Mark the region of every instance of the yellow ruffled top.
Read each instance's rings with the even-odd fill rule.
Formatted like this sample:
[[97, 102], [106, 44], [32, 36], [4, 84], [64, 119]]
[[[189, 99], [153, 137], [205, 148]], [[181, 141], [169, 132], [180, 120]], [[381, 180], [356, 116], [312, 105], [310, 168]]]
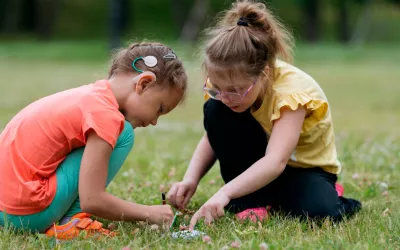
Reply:
[[278, 60], [276, 66], [274, 78], [275, 80], [272, 86], [272, 90], [267, 93], [260, 107], [256, 110], [252, 110], [252, 114], [255, 118], [262, 126], [268, 135], [272, 133], [273, 121], [280, 118], [281, 108], [286, 107], [292, 110], [296, 110], [300, 105], [305, 107], [307, 111], [305, 119], [297, 146], [291, 156], [288, 164], [295, 167], [301, 167], [305, 168], [316, 167], [320, 167], [328, 172], [336, 174], [340, 173], [341, 169], [341, 164], [338, 159], [335, 143], [334, 128], [327, 98], [321, 88], [315, 80], [304, 72], [289, 64]]

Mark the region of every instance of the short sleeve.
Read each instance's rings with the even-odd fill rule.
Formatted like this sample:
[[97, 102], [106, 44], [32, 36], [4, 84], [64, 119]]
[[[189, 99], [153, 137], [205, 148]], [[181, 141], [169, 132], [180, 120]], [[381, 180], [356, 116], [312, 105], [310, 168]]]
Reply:
[[271, 121], [279, 119], [281, 115], [281, 109], [284, 107], [288, 108], [294, 111], [300, 106], [298, 105], [305, 107], [308, 114], [304, 122], [303, 126], [303, 130], [307, 130], [315, 126], [318, 122], [324, 118], [328, 110], [328, 104], [325, 100], [317, 99], [310, 97], [307, 93], [301, 92], [289, 94], [277, 94], [275, 100], [273, 107], [273, 112], [271, 116]]
[[203, 125], [206, 132], [208, 129], [208, 119], [207, 110], [209, 102], [210, 101], [206, 101], [203, 106]]
[[119, 136], [123, 130], [124, 126], [124, 117], [115, 110], [109, 109], [105, 109], [103, 110], [93, 110], [84, 114], [83, 115], [83, 124], [82, 128], [84, 139], [86, 144], [87, 139], [86, 134], [90, 129], [94, 130], [98, 136], [110, 144], [114, 150], [116, 143]]

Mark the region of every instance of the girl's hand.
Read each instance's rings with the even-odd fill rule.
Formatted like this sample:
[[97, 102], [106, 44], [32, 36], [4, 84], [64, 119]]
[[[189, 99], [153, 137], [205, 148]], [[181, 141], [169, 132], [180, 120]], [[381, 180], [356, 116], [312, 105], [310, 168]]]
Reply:
[[206, 224], [211, 224], [212, 222], [220, 217], [224, 216], [224, 207], [229, 204], [230, 199], [224, 192], [220, 190], [215, 194], [196, 212], [192, 218], [190, 223], [189, 230], [192, 231], [198, 220], [204, 217], [205, 219]]
[[147, 216], [149, 223], [154, 224], [162, 225], [166, 225], [170, 226], [173, 220], [174, 216], [174, 215], [173, 211], [169, 205], [152, 205], [154, 206], [149, 206], [147, 210]]
[[168, 202], [173, 206], [181, 209], [185, 208], [189, 201], [196, 191], [198, 183], [198, 182], [195, 181], [191, 179], [185, 179], [182, 181], [174, 184], [171, 188], [167, 195]]

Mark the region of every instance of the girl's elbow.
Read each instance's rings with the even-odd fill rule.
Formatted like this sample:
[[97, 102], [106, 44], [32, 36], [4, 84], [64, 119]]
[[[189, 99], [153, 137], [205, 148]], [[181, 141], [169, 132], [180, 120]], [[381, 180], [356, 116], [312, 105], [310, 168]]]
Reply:
[[80, 197], [80, 204], [82, 211], [83, 212], [91, 214], [97, 214], [97, 212], [99, 209], [99, 204], [101, 204], [100, 200], [98, 195], [96, 196], [86, 196]]
[[278, 160], [277, 168], [276, 170], [278, 175], [280, 175], [285, 169], [287, 165], [288, 161], [288, 159], [284, 158], [282, 158]]

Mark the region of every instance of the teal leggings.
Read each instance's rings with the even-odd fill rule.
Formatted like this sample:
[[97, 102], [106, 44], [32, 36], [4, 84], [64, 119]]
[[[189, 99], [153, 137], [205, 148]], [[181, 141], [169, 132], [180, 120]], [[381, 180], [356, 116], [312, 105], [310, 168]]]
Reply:
[[[50, 227], [53, 223], [57, 223], [63, 216], [72, 216], [82, 211], [81, 210], [78, 194], [78, 190], [79, 174], [82, 156], [83, 156], [84, 148], [80, 148], [71, 152], [59, 166], [56, 172], [57, 184], [57, 188], [55, 196], [51, 204], [45, 209], [39, 213], [28, 215], [11, 215], [0, 212], [0, 225], [7, 227], [11, 226], [15, 229], [21, 229], [41, 233]], [[107, 185], [110, 183], [120, 169], [122, 165], [132, 148], [134, 141], [134, 133], [131, 125], [127, 122], [125, 122], [124, 130], [119, 137], [110, 159], [109, 164], [107, 181]]]

